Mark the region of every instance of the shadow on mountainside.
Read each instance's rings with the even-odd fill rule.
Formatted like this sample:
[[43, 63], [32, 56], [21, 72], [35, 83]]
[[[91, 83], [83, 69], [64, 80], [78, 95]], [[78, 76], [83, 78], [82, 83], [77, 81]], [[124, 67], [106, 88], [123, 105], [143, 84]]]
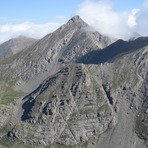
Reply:
[[[79, 59], [78, 58], [77, 63], [92, 64], [98, 64], [108, 62], [114, 62], [112, 61], [119, 57], [127, 54], [127, 53], [135, 51], [140, 49], [148, 45], [148, 37], [141, 37], [133, 41], [127, 41], [119, 40], [107, 47], [101, 50], [100, 49], [95, 51], [90, 52], [87, 54], [83, 56]], [[56, 77], [52, 77], [48, 79], [47, 78], [45, 85], [44, 84], [39, 86], [39, 87], [30, 94], [23, 99], [25, 101], [22, 107], [24, 111], [22, 117], [21, 116], [22, 121], [24, 121], [31, 118], [30, 114], [35, 103], [35, 98], [33, 97], [32, 96], [37, 93], [39, 93], [39, 94], [46, 90], [50, 84], [54, 83], [56, 79]]]
[[23, 114], [21, 118], [22, 121], [24, 121], [30, 118], [31, 118], [30, 113], [32, 109], [32, 107], [33, 107], [35, 103], [35, 99], [32, 97], [31, 97], [26, 101], [25, 102], [22, 106], [22, 107], [24, 110]]
[[76, 61], [77, 63], [92, 64], [98, 64], [107, 62], [111, 62], [112, 61], [116, 58], [120, 56], [122, 56], [130, 52], [132, 52], [140, 49], [148, 45], [148, 37], [141, 37], [133, 41], [127, 41], [119, 40], [105, 48], [101, 50], [98, 50], [90, 52], [80, 58]]
[[31, 94], [36, 94], [34, 93], [38, 92], [39, 88], [40, 90], [41, 85], [31, 93], [23, 98], [24, 102], [25, 101], [22, 106], [23, 110], [23, 115], [21, 116], [21, 120], [24, 121], [31, 118], [30, 114], [32, 110], [33, 105], [34, 107], [35, 102], [35, 98], [31, 96], [33, 95]]
[[44, 92], [49, 86], [49, 85], [53, 85], [51, 84], [55, 83], [56, 79], [56, 76], [52, 77], [50, 77], [45, 80], [45, 83], [41, 84], [31, 93], [22, 99], [25, 101], [22, 106], [23, 110], [23, 114], [21, 118], [22, 121], [24, 121], [28, 119], [32, 118], [30, 114], [32, 111], [33, 106], [35, 105], [36, 99], [37, 98], [32, 97], [35, 95], [33, 94], [38, 94], [38, 95]]

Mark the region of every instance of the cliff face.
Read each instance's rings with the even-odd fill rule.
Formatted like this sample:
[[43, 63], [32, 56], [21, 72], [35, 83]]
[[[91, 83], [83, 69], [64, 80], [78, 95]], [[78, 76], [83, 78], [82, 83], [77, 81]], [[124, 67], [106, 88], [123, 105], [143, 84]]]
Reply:
[[52, 77], [50, 77], [41, 84], [37, 90], [36, 90], [26, 98], [25, 97], [26, 101], [23, 105], [23, 114], [20, 118], [24, 121], [20, 124], [16, 125], [16, 128], [12, 130], [10, 134], [20, 139], [28, 144], [45, 145], [49, 145], [54, 143], [58, 143], [68, 145], [74, 145], [80, 142], [85, 142], [90, 138], [100, 134], [115, 125], [114, 111], [109, 102], [105, 92], [102, 87], [101, 82], [97, 81], [95, 77], [90, 73], [88, 67], [84, 65], [74, 65], [63, 69], [58, 73]]
[[16, 82], [21, 82], [16, 85], [22, 90], [28, 89], [28, 94], [21, 99], [19, 98], [21, 94], [14, 92], [12, 97], [16, 97], [14, 103], [3, 102], [5, 98], [1, 99], [0, 110], [0, 116], [2, 120], [0, 122], [0, 145], [12, 147], [23, 147], [27, 146], [40, 147], [52, 147], [56, 148], [60, 147], [89, 148], [143, 148], [147, 147], [148, 131], [147, 125], [148, 103], [147, 85], [148, 79], [148, 38], [139, 38], [135, 40], [126, 42], [119, 40], [110, 45], [111, 39], [101, 35], [93, 30], [88, 30], [88, 25], [81, 20], [77, 15], [66, 24], [53, 33], [48, 35], [26, 50], [13, 57], [0, 61], [1, 69], [1, 77], [8, 77], [13, 76], [10, 80], [0, 79], [1, 95], [8, 90], [11, 92]]

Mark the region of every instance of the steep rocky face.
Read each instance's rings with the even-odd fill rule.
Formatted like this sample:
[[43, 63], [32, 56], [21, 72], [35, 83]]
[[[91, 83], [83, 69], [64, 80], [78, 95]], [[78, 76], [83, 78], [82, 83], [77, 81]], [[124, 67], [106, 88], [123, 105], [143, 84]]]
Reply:
[[78, 63], [93, 64], [98, 64], [102, 63], [109, 62], [113, 61], [114, 59], [118, 59], [123, 56], [127, 54], [128, 53], [133, 52], [142, 48], [143, 48], [148, 45], [148, 37], [141, 37], [137, 39], [132, 41], [128, 41], [118, 40], [112, 44], [102, 50], [98, 50], [90, 52], [87, 54], [83, 56], [77, 60]]
[[[108, 62], [97, 64], [91, 64], [87, 65], [81, 64], [75, 64], [67, 67], [61, 70], [56, 74], [48, 78], [33, 92], [24, 99], [23, 110], [23, 114], [19, 117], [23, 122], [18, 122], [10, 132], [9, 137], [15, 137], [21, 140], [25, 143], [35, 146], [41, 146], [52, 145], [56, 148], [55, 143], [74, 146], [75, 147], [80, 147], [76, 144], [87, 142], [89, 143], [83, 147], [98, 148], [98, 147], [109, 148], [117, 148], [121, 147], [132, 148], [145, 147], [148, 138], [147, 134], [148, 130], [147, 125], [147, 80], [148, 60], [147, 62], [148, 54], [148, 47], [140, 48], [133, 52], [129, 52], [119, 58], [113, 60], [112, 63]], [[143, 141], [143, 140], [145, 140], [145, 145]]]
[[68, 23], [62, 26], [57, 30], [53, 33], [49, 34], [27, 49], [12, 57], [6, 59], [0, 62], [1, 63], [0, 68], [1, 66], [1, 75], [9, 77], [13, 72], [13, 77], [21, 79], [17, 84], [22, 84], [20, 85], [16, 85], [16, 88], [28, 91], [35, 89], [37, 85], [38, 85], [50, 74], [52, 74], [58, 71], [61, 67], [65, 66], [74, 62], [83, 55], [84, 55], [89, 52], [97, 49], [101, 49], [111, 44], [112, 40], [109, 38], [100, 34], [94, 30], [89, 27], [79, 16], [74, 17], [68, 21]]
[[10, 136], [14, 136], [21, 140], [27, 144], [36, 145], [48, 145], [56, 143], [67, 145], [74, 145], [89, 140], [89, 138], [94, 138], [98, 135], [104, 132], [109, 128], [111, 128], [115, 125], [116, 121], [114, 111], [109, 101], [105, 91], [100, 80], [98, 80], [96, 76], [90, 72], [87, 66], [77, 64], [63, 69], [55, 75], [47, 79], [31, 94], [26, 98], [25, 97], [26, 102], [22, 106], [24, 110], [23, 114], [21, 118], [23, 122], [19, 124], [16, 124], [15, 128], [10, 132]]
[[[0, 83], [0, 116], [3, 120], [0, 120], [0, 147], [4, 148], [4, 146], [15, 148], [18, 147], [51, 147], [57, 148], [61, 147], [86, 148], [144, 148], [148, 146], [148, 127], [147, 114], [148, 100], [147, 96], [148, 64], [148, 38], [139, 38], [133, 41], [128, 42], [120, 40], [106, 47], [112, 40], [89, 28], [87, 24], [82, 21], [77, 15], [66, 24], [53, 33], [46, 36], [27, 49], [9, 58], [0, 61], [1, 76]], [[37, 88], [21, 100], [22, 92], [13, 90], [15, 84], [15, 87], [29, 92], [32, 88]], [[13, 104], [11, 98], [15, 98], [16, 101]]]
[[[118, 59], [114, 59], [112, 63], [108, 64], [108, 66], [104, 69], [107, 70], [106, 75], [103, 71], [103, 75], [105, 83], [106, 89], [110, 97], [112, 103], [117, 114], [117, 124], [114, 129], [107, 133], [102, 134], [98, 141], [96, 141], [96, 146], [89, 145], [92, 148], [94, 147], [97, 148], [98, 145], [107, 148], [107, 147], [111, 148], [126, 147], [130, 148], [147, 147], [147, 138], [148, 140], [147, 132], [148, 134], [147, 117], [146, 109], [148, 105], [148, 104], [146, 100], [147, 96], [146, 91], [147, 85], [148, 63], [147, 59], [148, 55], [148, 47], [146, 46], [140, 50], [126, 54]], [[137, 139], [137, 135], [144, 141], [143, 145], [142, 142], [138, 137]], [[114, 64], [114, 68], [110, 68], [112, 64], [113, 66]], [[145, 107], [142, 106], [145, 101]], [[142, 139], [142, 136], [139, 135], [143, 135]]]
[[36, 39], [30, 38], [24, 36], [20, 36], [20, 37], [12, 39], [11, 39], [8, 41], [7, 41], [0, 45], [0, 58], [3, 58], [11, 56], [21, 51], [26, 48], [27, 48], [37, 41]]

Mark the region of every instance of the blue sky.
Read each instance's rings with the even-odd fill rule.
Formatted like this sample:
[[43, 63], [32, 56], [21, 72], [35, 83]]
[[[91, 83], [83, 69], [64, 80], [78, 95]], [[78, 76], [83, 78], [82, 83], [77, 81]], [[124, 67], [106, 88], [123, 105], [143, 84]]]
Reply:
[[[64, 22], [75, 14], [75, 11], [77, 8], [84, 0], [0, 0], [0, 25], [8, 23], [15, 23], [27, 21], [31, 21], [37, 23], [56, 22]], [[109, 0], [108, 1], [113, 3], [114, 5], [114, 9], [117, 11], [123, 11], [130, 10], [134, 8], [138, 8], [142, 7], [143, 3], [143, 1], [141, 0], [112, 0], [114, 1]], [[98, 0], [93, 0], [94, 2]]]
[[141, 8], [143, 6], [143, 2], [145, 1], [142, 0], [114, 0], [115, 9], [118, 11], [125, 11], [130, 10], [136, 8]]
[[[0, 43], [9, 39], [10, 38], [15, 37], [19, 35], [26, 35], [37, 38], [41, 38], [42, 37], [48, 33], [53, 31], [68, 20], [69, 19], [76, 14], [78, 14], [88, 23], [97, 29], [92, 22], [104, 23], [99, 13], [104, 13], [104, 10], [100, 11], [102, 5], [104, 7], [106, 12], [111, 12], [111, 13], [114, 19], [116, 17], [115, 21], [119, 21], [117, 19], [118, 15], [122, 15], [123, 18], [128, 17], [129, 19], [131, 13], [133, 13], [133, 17], [136, 17], [138, 10], [143, 10], [147, 9], [146, 5], [148, 4], [148, 0], [0, 0], [0, 36], [3, 36], [3, 40], [1, 37], [0, 39]], [[90, 13], [92, 14], [93, 13], [99, 19], [92, 19]], [[88, 12], [87, 10], [89, 4], [91, 6]], [[131, 10], [137, 10], [135, 15], [133, 11]], [[109, 13], [103, 15], [107, 15], [110, 19]], [[97, 12], [96, 11], [95, 13], [93, 8], [95, 8]], [[122, 14], [127, 14], [127, 16], [125, 15]], [[100, 3], [102, 2], [103, 4]], [[94, 7], [97, 6], [99, 7]], [[80, 11], [83, 10], [85, 11]]]
[[[65, 22], [65, 21], [64, 17], [65, 17], [68, 19], [73, 15], [74, 15], [74, 12], [78, 5], [84, 1], [82, 0], [0, 0], [0, 17], [4, 19], [1, 19], [0, 24], [10, 23], [14, 23], [26, 21], [32, 21], [36, 23], [57, 22]], [[62, 18], [61, 16], [65, 16]]]

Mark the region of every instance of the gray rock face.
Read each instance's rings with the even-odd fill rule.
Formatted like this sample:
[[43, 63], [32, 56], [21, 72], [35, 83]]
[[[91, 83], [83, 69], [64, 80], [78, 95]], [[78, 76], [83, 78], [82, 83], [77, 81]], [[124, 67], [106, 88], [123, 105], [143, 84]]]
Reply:
[[[10, 133], [27, 144], [42, 146], [50, 145], [57, 143], [64, 145], [76, 145], [82, 142], [90, 141], [86, 147], [90, 147], [117, 148], [121, 147], [126, 148], [132, 148], [145, 147], [143, 142], [138, 138], [147, 139], [147, 120], [146, 116], [147, 98], [147, 78], [148, 60], [147, 62], [148, 54], [148, 47], [143, 48], [129, 53], [113, 61], [112, 63], [108, 62], [100, 64], [93, 64], [89, 65], [79, 64], [75, 64], [67, 67], [61, 70], [56, 74], [48, 78], [33, 92], [25, 98], [25, 102], [22, 106], [24, 110], [21, 118], [22, 122], [17, 124]], [[139, 114], [145, 115], [143, 120], [139, 120]], [[141, 128], [145, 128], [145, 130], [141, 132]]]
[[88, 67], [84, 65], [74, 65], [63, 69], [55, 75], [47, 79], [31, 94], [26, 98], [27, 101], [23, 105], [24, 111], [22, 117], [23, 123], [17, 125], [16, 128], [11, 131], [11, 135], [13, 135], [23, 141], [27, 144], [38, 145], [49, 145], [54, 143], [58, 143], [66, 145], [74, 145], [86, 141], [90, 138], [94, 137], [104, 132], [109, 128], [111, 128], [116, 125], [116, 120], [113, 107], [112, 107], [102, 86], [102, 83], [93, 75], [89, 71]]
[[[34, 44], [26, 50], [4, 60], [0, 60], [1, 77], [13, 78], [16, 86], [23, 90], [31, 91], [35, 86], [37, 88], [21, 100], [16, 101], [15, 105], [3, 105], [0, 109], [1, 117], [4, 118], [0, 121], [0, 146], [2, 141], [6, 136], [1, 133], [1, 129], [8, 126], [6, 134], [8, 138], [16, 139], [21, 142], [16, 142], [12, 147], [18, 147], [33, 146], [59, 148], [59, 147], [88, 148], [143, 148], [147, 147], [148, 131], [147, 119], [148, 97], [147, 91], [148, 73], [148, 38], [139, 38], [133, 41], [126, 42], [119, 40], [110, 45], [111, 39], [101, 35], [97, 32], [89, 28], [90, 27], [77, 16], [75, 16], [66, 24], [53, 33], [48, 35]], [[10, 80], [5, 81], [12, 85]], [[0, 88], [2, 88], [1, 80], [0, 82]], [[24, 142], [25, 146], [21, 143]], [[5, 112], [5, 106], [7, 107]]]
[[62, 67], [70, 64], [73, 63], [79, 58], [89, 52], [97, 49], [101, 49], [107, 46], [112, 43], [112, 40], [109, 38], [100, 34], [96, 31], [90, 28], [82, 19], [77, 16], [75, 16], [64, 25], [54, 32], [50, 34], [49, 34], [37, 42], [26, 50], [21, 52], [18, 54], [8, 59], [3, 61], [4, 65], [4, 67], [2, 63], [1, 66], [1, 75], [7, 75], [9, 76], [11, 72], [10, 71], [9, 66], [14, 71], [13, 76], [13, 77], [17, 77], [21, 78], [22, 81], [26, 82], [21, 84], [23, 85], [18, 85], [17, 89], [21, 89], [29, 92], [34, 89], [46, 78], [51, 74], [55, 73], [56, 72]]
[[0, 58], [3, 58], [11, 56], [21, 51], [26, 48], [27, 48], [37, 41], [36, 39], [30, 38], [24, 36], [20, 36], [20, 37], [12, 39], [11, 39], [8, 41], [7, 41], [0, 45]]
[[[8, 105], [7, 106], [3, 104], [0, 105], [0, 107], [1, 109], [0, 109], [0, 118], [1, 120], [0, 120], [0, 129], [4, 127], [6, 123], [9, 122], [11, 116], [11, 112], [12, 112], [13, 106], [12, 105]], [[0, 133], [0, 134], [2, 134]], [[0, 136], [1, 136], [1, 135]]]
[[93, 64], [98, 64], [107, 62], [111, 62], [115, 59], [117, 59], [128, 53], [136, 51], [142, 48], [143, 48], [148, 45], [148, 37], [141, 37], [137, 39], [132, 41], [125, 41], [121, 40], [121, 39], [115, 42], [109, 46], [105, 48], [102, 50], [98, 50], [90, 52], [87, 54], [78, 59], [78, 63]]

